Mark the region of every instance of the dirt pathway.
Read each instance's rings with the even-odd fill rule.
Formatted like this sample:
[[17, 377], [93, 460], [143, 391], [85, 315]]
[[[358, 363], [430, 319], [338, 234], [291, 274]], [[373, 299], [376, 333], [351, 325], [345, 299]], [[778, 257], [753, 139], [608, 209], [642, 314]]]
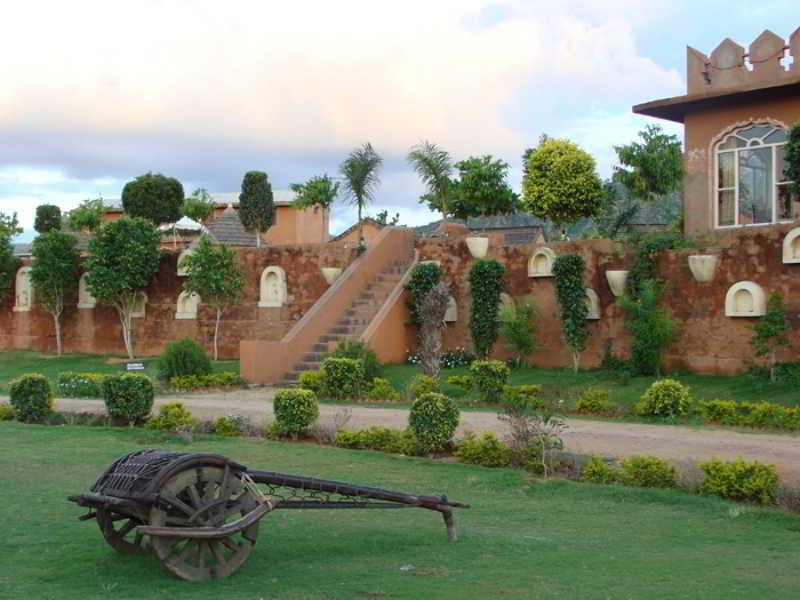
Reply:
[[[677, 462], [703, 460], [715, 456], [725, 459], [733, 459], [739, 456], [749, 460], [755, 459], [776, 465], [780, 475], [788, 484], [800, 486], [800, 436], [779, 434], [745, 433], [721, 429], [608, 422], [577, 419], [567, 419], [568, 427], [563, 436], [567, 452], [590, 453], [619, 457], [637, 454], [648, 454], [670, 459]], [[246, 415], [258, 424], [272, 420], [272, 406], [273, 388], [257, 389], [163, 397], [156, 399], [156, 406], [180, 400], [198, 418], [209, 419], [228, 414]], [[379, 425], [395, 428], [404, 428], [407, 423], [407, 410], [400, 408], [372, 408], [352, 405], [349, 409], [351, 415], [346, 427], [356, 429]], [[504, 427], [491, 412], [462, 412], [460, 431], [491, 431], [503, 435]], [[60, 411], [104, 413], [104, 404], [99, 400], [58, 399], [55, 407]], [[320, 408], [322, 421], [331, 421], [336, 414], [345, 410], [343, 406], [323, 404]]]

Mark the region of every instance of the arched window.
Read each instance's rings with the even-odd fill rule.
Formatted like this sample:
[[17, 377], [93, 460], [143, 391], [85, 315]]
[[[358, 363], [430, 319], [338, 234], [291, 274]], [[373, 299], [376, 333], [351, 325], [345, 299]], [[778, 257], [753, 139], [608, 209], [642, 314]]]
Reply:
[[794, 220], [800, 213], [800, 204], [791, 192], [790, 182], [786, 175], [785, 149], [788, 138], [788, 130], [770, 123], [759, 123], [735, 130], [720, 141], [715, 148], [715, 210], [717, 227], [727, 227], [773, 223]]

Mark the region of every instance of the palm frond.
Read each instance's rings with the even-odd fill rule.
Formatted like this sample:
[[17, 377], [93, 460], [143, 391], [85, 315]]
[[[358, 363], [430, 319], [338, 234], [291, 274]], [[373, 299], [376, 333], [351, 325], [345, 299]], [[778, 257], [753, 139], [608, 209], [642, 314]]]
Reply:
[[449, 184], [453, 169], [450, 154], [432, 142], [425, 141], [413, 147], [406, 158], [431, 193], [437, 195], [442, 193]]
[[380, 182], [378, 173], [383, 161], [373, 148], [369, 142], [361, 147], [354, 149], [343, 162], [340, 167], [340, 173], [343, 179], [342, 184], [342, 190], [347, 198], [354, 204], [362, 205], [373, 199]]

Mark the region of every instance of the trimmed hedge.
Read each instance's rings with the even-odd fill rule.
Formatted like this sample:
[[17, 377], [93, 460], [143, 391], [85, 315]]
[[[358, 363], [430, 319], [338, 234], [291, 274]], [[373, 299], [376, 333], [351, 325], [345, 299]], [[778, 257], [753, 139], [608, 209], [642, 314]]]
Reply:
[[198, 376], [194, 375], [190, 375], [174, 377], [169, 380], [169, 385], [173, 390], [180, 391], [188, 391], [197, 389], [238, 387], [245, 384], [245, 380], [240, 377], [239, 374], [232, 372], [221, 372]]
[[688, 387], [673, 379], [661, 379], [653, 383], [644, 393], [636, 407], [636, 411], [640, 414], [646, 416], [676, 417], [687, 413], [691, 402], [690, 391]]
[[325, 394], [335, 398], [356, 398], [361, 395], [363, 386], [366, 380], [363, 362], [357, 359], [329, 357], [323, 361], [321, 369]]
[[800, 430], [800, 407], [788, 407], [774, 403], [764, 402], [758, 403], [744, 402], [738, 403], [732, 400], [714, 400], [701, 403], [700, 410], [707, 422], [741, 426], [771, 428], [790, 430]]
[[753, 502], [759, 504], [774, 504], [779, 480], [774, 466], [765, 464], [758, 461], [746, 462], [740, 458], [726, 463], [715, 457], [698, 465], [704, 471], [705, 477], [699, 489], [699, 493], [706, 495], [714, 495], [733, 500]]
[[309, 390], [320, 396], [324, 396], [324, 379], [321, 371], [305, 371], [300, 373], [298, 380], [298, 386], [303, 389]]
[[424, 451], [429, 452], [440, 450], [452, 440], [459, 422], [459, 410], [454, 401], [443, 394], [432, 392], [420, 395], [412, 405], [409, 416], [409, 425]]
[[40, 374], [26, 374], [10, 382], [10, 403], [16, 414], [16, 418], [25, 422], [36, 422], [41, 421], [53, 412], [54, 391], [50, 382], [46, 377]]
[[152, 409], [154, 397], [154, 388], [152, 380], [145, 375], [133, 373], [127, 373], [119, 375], [105, 377], [103, 384], [103, 397], [109, 416], [123, 419], [131, 426], [147, 417]]
[[583, 391], [576, 403], [576, 412], [586, 414], [592, 414], [607, 415], [615, 413], [617, 409], [617, 404], [609, 400], [609, 394], [608, 390], [597, 388], [589, 388]]
[[366, 395], [367, 398], [373, 400], [396, 400], [400, 399], [400, 395], [393, 387], [387, 379], [377, 377], [373, 379], [370, 388]]
[[479, 438], [472, 432], [466, 432], [465, 436], [458, 444], [456, 454], [463, 463], [474, 464], [489, 467], [507, 467], [512, 465], [512, 450], [491, 432], [486, 432]]
[[59, 374], [57, 382], [57, 387], [59, 395], [63, 397], [82, 398], [103, 398], [103, 384], [108, 375], [97, 373], [83, 372], [85, 373], [67, 371]]
[[338, 447], [362, 450], [373, 450], [411, 456], [417, 454], [417, 441], [413, 433], [409, 430], [401, 431], [378, 426], [374, 426], [367, 429], [357, 431], [343, 430], [338, 431], [335, 438], [335, 443]]
[[473, 379], [474, 385], [480, 394], [482, 401], [488, 403], [497, 403], [502, 400], [504, 385], [505, 387], [510, 376], [510, 369], [504, 362], [496, 360], [479, 360], [472, 363], [469, 369]]
[[[287, 389], [278, 391], [275, 396], [273, 405], [276, 427], [281, 433], [295, 435], [307, 429], [317, 418], [319, 414], [319, 403], [316, 395], [311, 390], [295, 389]], [[335, 359], [339, 360], [349, 360], [347, 359]]]

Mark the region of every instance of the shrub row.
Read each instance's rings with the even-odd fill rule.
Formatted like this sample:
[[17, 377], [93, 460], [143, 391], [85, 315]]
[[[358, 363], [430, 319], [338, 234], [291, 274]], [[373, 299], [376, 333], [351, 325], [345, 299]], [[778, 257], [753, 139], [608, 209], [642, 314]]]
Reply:
[[224, 388], [241, 386], [245, 384], [245, 380], [241, 378], [238, 373], [226, 371], [226, 372], [213, 373], [202, 375], [185, 375], [173, 377], [169, 381], [170, 388], [177, 391], [187, 391], [208, 388]]
[[738, 403], [732, 400], [714, 400], [701, 403], [700, 408], [706, 422], [751, 427], [766, 427], [790, 430], [800, 429], [800, 407], [787, 407], [782, 405], [766, 402], [757, 403], [745, 402]]
[[67, 371], [59, 374], [57, 382], [57, 387], [59, 395], [63, 397], [82, 398], [103, 398], [103, 383], [108, 376], [100, 373], [84, 373]]
[[376, 371], [374, 366], [367, 370], [362, 359], [330, 356], [323, 361], [320, 371], [307, 371], [300, 374], [298, 381], [300, 388], [313, 392], [318, 396], [338, 399], [349, 398], [366, 398], [374, 400], [398, 400], [400, 396], [387, 379], [369, 376]]
[[402, 431], [379, 426], [375, 426], [367, 429], [355, 431], [340, 429], [336, 434], [334, 443], [338, 446], [344, 448], [364, 450], [374, 450], [396, 454], [413, 455], [418, 454], [418, 443], [412, 431], [407, 429]]

